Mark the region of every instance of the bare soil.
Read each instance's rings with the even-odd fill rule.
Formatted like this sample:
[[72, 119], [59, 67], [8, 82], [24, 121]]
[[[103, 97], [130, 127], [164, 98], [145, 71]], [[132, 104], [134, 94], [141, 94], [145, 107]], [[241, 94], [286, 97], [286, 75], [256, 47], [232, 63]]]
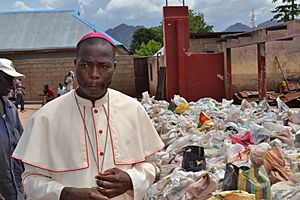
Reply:
[[25, 104], [25, 112], [20, 112], [20, 110], [18, 110], [21, 122], [23, 126], [23, 128], [30, 117], [31, 117], [33, 113], [34, 113], [39, 109], [41, 108], [41, 104]]

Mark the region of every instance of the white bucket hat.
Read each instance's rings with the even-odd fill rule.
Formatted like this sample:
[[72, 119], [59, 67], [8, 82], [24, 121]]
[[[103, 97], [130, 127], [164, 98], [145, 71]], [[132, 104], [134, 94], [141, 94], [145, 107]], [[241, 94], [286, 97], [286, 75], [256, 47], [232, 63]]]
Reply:
[[3, 58], [0, 58], [0, 71], [2, 71], [8, 75], [14, 77], [24, 77], [24, 75], [16, 71], [11, 60]]

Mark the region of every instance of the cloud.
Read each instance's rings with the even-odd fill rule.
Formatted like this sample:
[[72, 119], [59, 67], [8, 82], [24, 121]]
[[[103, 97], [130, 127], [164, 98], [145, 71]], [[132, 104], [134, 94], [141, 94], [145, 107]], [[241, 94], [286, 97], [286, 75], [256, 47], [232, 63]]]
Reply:
[[253, 0], [249, 1], [233, 0], [227, 0], [225, 4], [223, 0], [203, 0], [201, 5], [197, 4], [196, 7], [200, 12], [204, 13], [204, 16], [207, 23], [213, 26], [218, 29], [214, 31], [223, 31], [229, 26], [238, 22], [240, 22], [250, 26], [251, 22], [251, 13], [254, 9], [256, 24], [263, 22], [272, 18], [271, 10], [277, 5], [272, 3], [272, 0]]
[[59, 6], [60, 6], [61, 2], [57, 0], [40, 0], [41, 3], [44, 4], [46, 9], [53, 9]]
[[37, 5], [39, 5], [38, 7], [35, 3], [35, 7], [31, 7], [27, 5], [22, 1], [15, 1], [13, 5], [12, 6], [14, 10], [46, 10], [51, 9], [49, 10], [59, 7], [57, 6], [61, 6], [61, 2], [58, 0], [39, 0], [40, 4]]
[[92, 0], [78, 0], [79, 5], [80, 9], [80, 11], [83, 15], [85, 11], [84, 7], [86, 7], [91, 6]]
[[13, 9], [16, 10], [33, 10], [35, 9], [28, 6], [23, 2], [21, 1], [15, 1], [13, 5]]
[[[253, 8], [256, 15], [257, 23], [265, 21], [271, 18], [270, 7], [275, 7], [271, 0], [253, 0], [249, 1], [235, 0], [213, 0], [185, 0], [185, 5], [196, 12], [204, 14], [205, 21], [210, 25], [214, 26], [215, 31], [222, 31], [232, 24], [239, 22], [250, 25], [251, 21], [251, 13]], [[107, 0], [107, 4], [101, 6], [98, 10], [96, 15], [94, 15], [95, 18], [100, 16], [102, 20], [107, 22], [110, 20], [119, 20], [125, 22], [125, 23], [130, 22], [134, 24], [134, 22], [144, 23], [146, 26], [151, 24], [151, 21], [155, 21], [159, 24], [162, 18], [163, 6], [165, 6], [166, 2], [165, 0], [126, 0], [128, 1], [120, 0]], [[168, 6], [181, 6], [183, 1], [184, 0], [168, 0]]]
[[[110, 0], [106, 5], [99, 8], [96, 15], [105, 18], [113, 20], [114, 19], [127, 20], [134, 21], [132, 20], [142, 21], [142, 18], [149, 20], [162, 18], [163, 5], [164, 7], [166, 2], [162, 0], [126, 0], [128, 1], [120, 0]], [[182, 5], [182, 0], [168, 0], [168, 5], [172, 5], [177, 6]], [[192, 8], [196, 7], [196, 0], [185, 0], [185, 4]], [[156, 20], [159, 21], [161, 20]]]
[[[166, 3], [166, 0], [85, 0], [23, 0], [19, 0], [14, 3], [13, 8], [22, 10], [35, 9], [79, 9], [82, 16], [86, 19], [102, 28], [110, 28], [123, 23], [130, 25], [142, 25], [148, 27], [157, 26], [161, 22], [163, 15], [163, 7]], [[203, 13], [206, 23], [214, 26], [214, 31], [223, 31], [229, 26], [238, 22], [240, 22], [250, 26], [251, 22], [251, 13], [253, 8], [255, 13], [256, 25], [272, 18], [273, 13], [269, 12], [282, 2], [280, 1], [276, 4], [272, 3], [272, 0], [253, 0], [249, 1], [237, 0], [185, 0], [185, 4], [191, 9], [198, 13]], [[182, 5], [183, 0], [168, 0], [168, 6], [178, 6]], [[28, 5], [24, 4], [28, 1]]]
[[106, 17], [110, 19], [116, 19], [118, 18], [127, 20], [131, 20], [141, 18], [139, 17], [151, 18], [154, 16], [161, 15], [162, 6], [161, 4], [161, 0], [126, 0], [128, 1], [120, 0], [112, 0], [103, 8], [99, 8], [97, 12], [97, 15], [102, 17]]

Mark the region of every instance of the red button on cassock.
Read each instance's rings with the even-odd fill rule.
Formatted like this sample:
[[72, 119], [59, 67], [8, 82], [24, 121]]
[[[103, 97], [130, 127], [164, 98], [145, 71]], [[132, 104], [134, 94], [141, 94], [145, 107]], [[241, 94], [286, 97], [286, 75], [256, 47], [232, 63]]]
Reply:
[[100, 152], [100, 156], [103, 156], [104, 154], [104, 152]]
[[101, 135], [103, 132], [103, 130], [100, 129], [99, 132]]
[[98, 109], [94, 109], [94, 113], [98, 113]]

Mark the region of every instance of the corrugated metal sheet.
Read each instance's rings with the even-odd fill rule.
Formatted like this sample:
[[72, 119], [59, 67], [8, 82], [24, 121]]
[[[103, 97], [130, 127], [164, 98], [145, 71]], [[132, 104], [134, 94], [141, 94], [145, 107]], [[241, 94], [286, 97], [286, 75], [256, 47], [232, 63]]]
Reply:
[[[0, 25], [1, 29], [0, 34], [0, 52], [17, 51], [39, 50], [56, 49], [75, 48], [77, 43], [82, 36], [94, 30], [106, 34], [106, 33], [79, 16], [79, 12], [74, 10], [68, 10], [58, 11], [48, 10], [46, 11], [18, 11], [0, 12]], [[111, 37], [114, 42], [119, 46], [123, 46], [120, 42]]]

